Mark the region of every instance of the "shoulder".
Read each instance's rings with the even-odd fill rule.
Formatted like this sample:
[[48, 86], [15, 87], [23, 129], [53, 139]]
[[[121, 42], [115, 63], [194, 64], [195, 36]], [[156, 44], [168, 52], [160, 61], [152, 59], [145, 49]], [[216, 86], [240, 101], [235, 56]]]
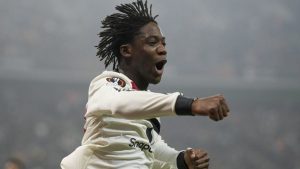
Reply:
[[106, 80], [106, 83], [113, 84], [111, 85], [122, 87], [120, 88], [124, 88], [126, 85], [125, 79], [124, 81], [122, 78], [118, 77], [111, 76], [113, 77], [108, 77], [104, 80]]
[[117, 90], [117, 91], [126, 90], [132, 90], [131, 80], [126, 76], [123, 74], [117, 72], [111, 71], [104, 71], [103, 73], [94, 78], [91, 82], [89, 89], [89, 93], [93, 92], [97, 90], [102, 87], [111, 87]]

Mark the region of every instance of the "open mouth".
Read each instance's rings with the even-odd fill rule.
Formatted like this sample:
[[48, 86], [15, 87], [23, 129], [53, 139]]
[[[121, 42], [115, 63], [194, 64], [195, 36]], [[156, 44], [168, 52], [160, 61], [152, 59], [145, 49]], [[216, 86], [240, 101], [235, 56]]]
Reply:
[[155, 64], [157, 70], [162, 70], [164, 66], [167, 62], [167, 60], [163, 60], [158, 62]]

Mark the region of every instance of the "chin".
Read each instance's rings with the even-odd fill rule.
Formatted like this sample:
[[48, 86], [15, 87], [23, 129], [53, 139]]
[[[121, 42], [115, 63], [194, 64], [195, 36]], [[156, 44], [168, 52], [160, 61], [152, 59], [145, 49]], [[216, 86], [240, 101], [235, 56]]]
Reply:
[[154, 82], [150, 83], [154, 85], [161, 83], [160, 82], [160, 81], [156, 81]]
[[161, 79], [161, 75], [160, 77], [158, 77], [152, 80], [151, 83], [152, 84], [156, 84], [160, 83]]

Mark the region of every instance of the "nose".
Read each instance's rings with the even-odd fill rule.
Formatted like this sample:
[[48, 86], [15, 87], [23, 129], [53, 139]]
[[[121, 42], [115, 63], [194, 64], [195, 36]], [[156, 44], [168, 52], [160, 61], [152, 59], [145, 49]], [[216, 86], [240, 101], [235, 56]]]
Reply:
[[161, 55], [167, 55], [167, 51], [165, 46], [163, 44], [159, 45], [159, 47], [157, 49], [158, 54]]

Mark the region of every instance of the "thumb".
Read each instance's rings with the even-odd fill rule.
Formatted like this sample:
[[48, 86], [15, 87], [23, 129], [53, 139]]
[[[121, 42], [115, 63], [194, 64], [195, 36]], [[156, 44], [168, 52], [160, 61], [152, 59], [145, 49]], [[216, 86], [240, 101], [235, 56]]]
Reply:
[[187, 154], [190, 159], [194, 159], [195, 158], [195, 154], [192, 148], [187, 148], [187, 151], [186, 149]]

